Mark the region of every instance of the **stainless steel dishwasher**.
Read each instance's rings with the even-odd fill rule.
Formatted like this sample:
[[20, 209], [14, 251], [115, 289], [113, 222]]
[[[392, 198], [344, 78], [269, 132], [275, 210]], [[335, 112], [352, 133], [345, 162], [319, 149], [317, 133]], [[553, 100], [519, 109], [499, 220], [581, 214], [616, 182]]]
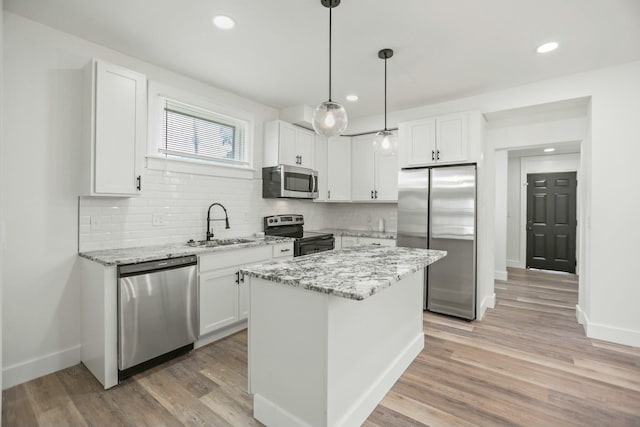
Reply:
[[120, 380], [178, 355], [190, 351], [199, 334], [197, 271], [197, 256], [188, 256], [119, 266], [118, 271], [118, 376]]

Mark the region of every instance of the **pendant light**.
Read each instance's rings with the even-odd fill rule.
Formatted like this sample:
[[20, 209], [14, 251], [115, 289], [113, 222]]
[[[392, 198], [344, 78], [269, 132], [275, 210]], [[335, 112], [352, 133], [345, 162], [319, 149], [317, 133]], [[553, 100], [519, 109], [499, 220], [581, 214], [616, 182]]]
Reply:
[[378, 132], [375, 137], [373, 142], [374, 150], [390, 155], [395, 153], [397, 150], [397, 141], [395, 135], [387, 129], [387, 60], [393, 56], [393, 50], [389, 49], [383, 49], [378, 52], [378, 56], [380, 59], [384, 59], [385, 68], [384, 75], [384, 129]]
[[331, 43], [332, 17], [331, 12], [332, 8], [336, 7], [340, 4], [340, 0], [321, 0], [321, 4], [325, 7], [329, 9], [329, 97], [328, 101], [323, 102], [317, 106], [313, 113], [312, 125], [316, 133], [329, 137], [339, 135], [346, 129], [348, 120], [346, 111], [343, 106], [331, 100]]

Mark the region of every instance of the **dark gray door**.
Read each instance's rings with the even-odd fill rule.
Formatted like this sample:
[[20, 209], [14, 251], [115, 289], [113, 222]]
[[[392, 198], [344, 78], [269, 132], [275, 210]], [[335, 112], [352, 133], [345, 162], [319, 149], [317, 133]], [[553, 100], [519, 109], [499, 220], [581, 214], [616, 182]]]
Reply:
[[568, 272], [575, 273], [576, 261], [576, 188], [577, 184], [575, 172], [527, 174], [527, 245], [526, 264], [527, 268], [533, 268]]

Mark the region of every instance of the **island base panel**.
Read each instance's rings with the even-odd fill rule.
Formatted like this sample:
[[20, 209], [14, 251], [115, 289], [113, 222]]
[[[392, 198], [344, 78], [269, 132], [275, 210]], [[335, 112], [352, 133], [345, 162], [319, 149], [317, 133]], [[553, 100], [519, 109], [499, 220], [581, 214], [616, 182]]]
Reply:
[[370, 414], [399, 377], [424, 347], [422, 312], [423, 272], [419, 271], [377, 294], [360, 301], [333, 296], [280, 284], [252, 277], [249, 326], [249, 376], [250, 392], [254, 394], [254, 417], [268, 426], [337, 426], [360, 425]]

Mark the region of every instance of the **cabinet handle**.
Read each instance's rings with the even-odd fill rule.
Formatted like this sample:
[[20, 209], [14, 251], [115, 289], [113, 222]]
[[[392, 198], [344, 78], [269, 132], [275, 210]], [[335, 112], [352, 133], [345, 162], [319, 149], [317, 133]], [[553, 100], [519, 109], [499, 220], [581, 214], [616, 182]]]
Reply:
[[238, 284], [240, 283], [240, 272], [238, 271], [235, 273], [236, 277], [235, 283]]
[[327, 199], [330, 199], [330, 190], [328, 190], [327, 193]]
[[137, 184], [136, 187], [138, 191], [141, 191], [141, 175], [138, 175], [136, 179]]
[[241, 283], [245, 283], [245, 275], [243, 273], [239, 273], [240, 277], [240, 279]]
[[436, 160], [439, 160], [440, 158], [440, 152], [438, 149], [436, 152]]
[[299, 156], [300, 160], [299, 159], [300, 163], [298, 164], [302, 164], [302, 155]]
[[432, 150], [432, 161], [435, 160], [435, 150]]
[[283, 253], [289, 252], [291, 249], [289, 248], [285, 249], [281, 249], [280, 252]]
[[374, 195], [375, 197], [373, 198], [377, 199], [378, 197], [378, 191], [376, 190], [374, 191]]
[[374, 197], [374, 190], [371, 190], [371, 199], [375, 198]]

